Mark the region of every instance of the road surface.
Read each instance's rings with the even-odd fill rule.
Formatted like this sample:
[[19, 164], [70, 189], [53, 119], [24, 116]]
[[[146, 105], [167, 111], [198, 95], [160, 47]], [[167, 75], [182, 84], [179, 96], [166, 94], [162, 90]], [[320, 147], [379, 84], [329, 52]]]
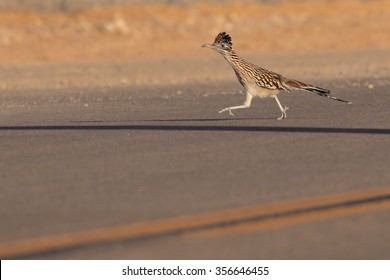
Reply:
[[[276, 121], [281, 113], [273, 99], [254, 99], [250, 109], [236, 112], [235, 117], [216, 113], [223, 107], [242, 104], [244, 98], [238, 83], [232, 79], [224, 83], [203, 82], [145, 86], [147, 85], [46, 89], [14, 89], [6, 91], [1, 97], [0, 128], [0, 254], [2, 258], [87, 259], [199, 259], [203, 258], [232, 259], [250, 258], [271, 259], [390, 259], [389, 193], [390, 183], [390, 111], [389, 78], [314, 79], [319, 86], [332, 89], [339, 98], [352, 100], [353, 106], [303, 92], [280, 94], [281, 103], [289, 106], [288, 119]], [[262, 213], [270, 207], [266, 221], [277, 224], [256, 225], [256, 221], [233, 215], [246, 207], [254, 207]], [[223, 218], [206, 226], [199, 220], [224, 211]], [[146, 223], [150, 230], [147, 234], [134, 235], [140, 224]], [[103, 231], [107, 238], [91, 240], [97, 231]], [[33, 249], [38, 237], [49, 245]], [[170, 220], [173, 224], [174, 230], [159, 230]], [[109, 231], [119, 227], [125, 227], [119, 236]], [[296, 212], [301, 202], [305, 217]], [[87, 240], [77, 236], [81, 232], [87, 233]], [[337, 197], [344, 197], [340, 207], [337, 203]], [[287, 212], [279, 213], [287, 205]], [[377, 190], [383, 190], [372, 199]], [[66, 238], [73, 241], [66, 245]], [[181, 223], [182, 228], [174, 228]]]

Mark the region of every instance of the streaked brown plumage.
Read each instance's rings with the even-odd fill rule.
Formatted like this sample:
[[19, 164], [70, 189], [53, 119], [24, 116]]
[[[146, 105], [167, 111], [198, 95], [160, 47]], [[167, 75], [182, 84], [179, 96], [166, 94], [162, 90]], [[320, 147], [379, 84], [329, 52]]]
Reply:
[[217, 35], [213, 44], [205, 44], [201, 47], [207, 47], [215, 50], [223, 56], [233, 69], [239, 81], [244, 88], [246, 93], [246, 99], [243, 105], [236, 106], [223, 109], [218, 113], [221, 113], [227, 110], [233, 116], [232, 110], [249, 108], [253, 97], [258, 96], [262, 98], [269, 97], [274, 97], [279, 107], [282, 112], [282, 116], [278, 120], [285, 118], [288, 107], [282, 107], [277, 97], [280, 90], [290, 92], [291, 89], [305, 90], [335, 100], [351, 104], [351, 102], [337, 98], [331, 95], [329, 90], [292, 79], [289, 79], [279, 74], [263, 68], [246, 61], [237, 55], [233, 49], [231, 37], [226, 32], [222, 32]]

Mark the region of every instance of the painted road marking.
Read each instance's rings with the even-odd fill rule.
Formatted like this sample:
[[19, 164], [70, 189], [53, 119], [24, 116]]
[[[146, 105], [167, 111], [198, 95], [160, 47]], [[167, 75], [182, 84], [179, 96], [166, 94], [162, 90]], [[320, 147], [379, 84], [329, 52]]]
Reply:
[[331, 195], [327, 196], [289, 201], [231, 209], [207, 213], [184, 216], [137, 223], [109, 228], [90, 230], [80, 232], [23, 240], [0, 244], [0, 259], [24, 257], [68, 249], [72, 249], [124, 240], [135, 240], [141, 238], [148, 238], [184, 234], [196, 234], [205, 235], [247, 231], [271, 228], [278, 226], [286, 226], [297, 223], [361, 213], [371, 211], [379, 211], [390, 207], [390, 188], [380, 188], [382, 189], [365, 190]]

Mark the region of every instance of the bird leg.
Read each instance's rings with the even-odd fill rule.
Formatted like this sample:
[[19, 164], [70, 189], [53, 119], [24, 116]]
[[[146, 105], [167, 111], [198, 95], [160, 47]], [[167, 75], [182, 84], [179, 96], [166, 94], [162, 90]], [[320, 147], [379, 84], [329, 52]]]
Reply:
[[284, 118], [287, 118], [286, 111], [290, 108], [286, 106], [283, 108], [279, 100], [276, 95], [274, 97], [279, 107], [282, 112], [282, 113], [281, 117], [278, 118], [278, 120], [280, 120]]
[[236, 106], [232, 107], [225, 108], [219, 111], [219, 113], [226, 112], [224, 111], [229, 111], [229, 114], [233, 116], [235, 115], [230, 111], [240, 109], [245, 109], [250, 107], [253, 96], [247, 92], [246, 99], [243, 105]]

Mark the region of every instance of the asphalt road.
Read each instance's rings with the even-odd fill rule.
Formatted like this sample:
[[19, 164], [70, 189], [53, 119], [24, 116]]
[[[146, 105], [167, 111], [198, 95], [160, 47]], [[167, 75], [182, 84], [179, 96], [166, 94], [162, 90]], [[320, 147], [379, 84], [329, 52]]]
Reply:
[[[276, 121], [280, 113], [274, 99], [254, 99], [250, 109], [237, 112], [235, 117], [217, 113], [221, 108], [241, 104], [244, 98], [237, 83], [205, 84], [183, 84], [176, 86], [89, 88], [83, 90], [70, 88], [51, 91], [14, 90], [2, 96], [0, 118], [0, 244], [8, 244], [18, 240], [52, 236], [184, 216], [208, 213], [252, 205], [261, 205], [390, 187], [390, 110], [389, 79], [383, 78], [369, 85], [372, 81], [317, 80], [316, 84], [331, 88], [340, 98], [352, 100], [352, 106], [303, 92], [280, 95], [281, 103], [289, 106], [288, 119]], [[95, 258], [102, 259], [217, 258], [238, 259], [243, 258], [318, 259], [327, 258], [344, 259], [390, 259], [390, 208], [374, 209], [302, 222], [295, 222], [260, 230], [255, 228], [242, 232], [203, 234], [189, 231], [184, 234], [169, 234], [132, 240], [124, 238], [69, 250], [18, 256], [22, 258]]]

